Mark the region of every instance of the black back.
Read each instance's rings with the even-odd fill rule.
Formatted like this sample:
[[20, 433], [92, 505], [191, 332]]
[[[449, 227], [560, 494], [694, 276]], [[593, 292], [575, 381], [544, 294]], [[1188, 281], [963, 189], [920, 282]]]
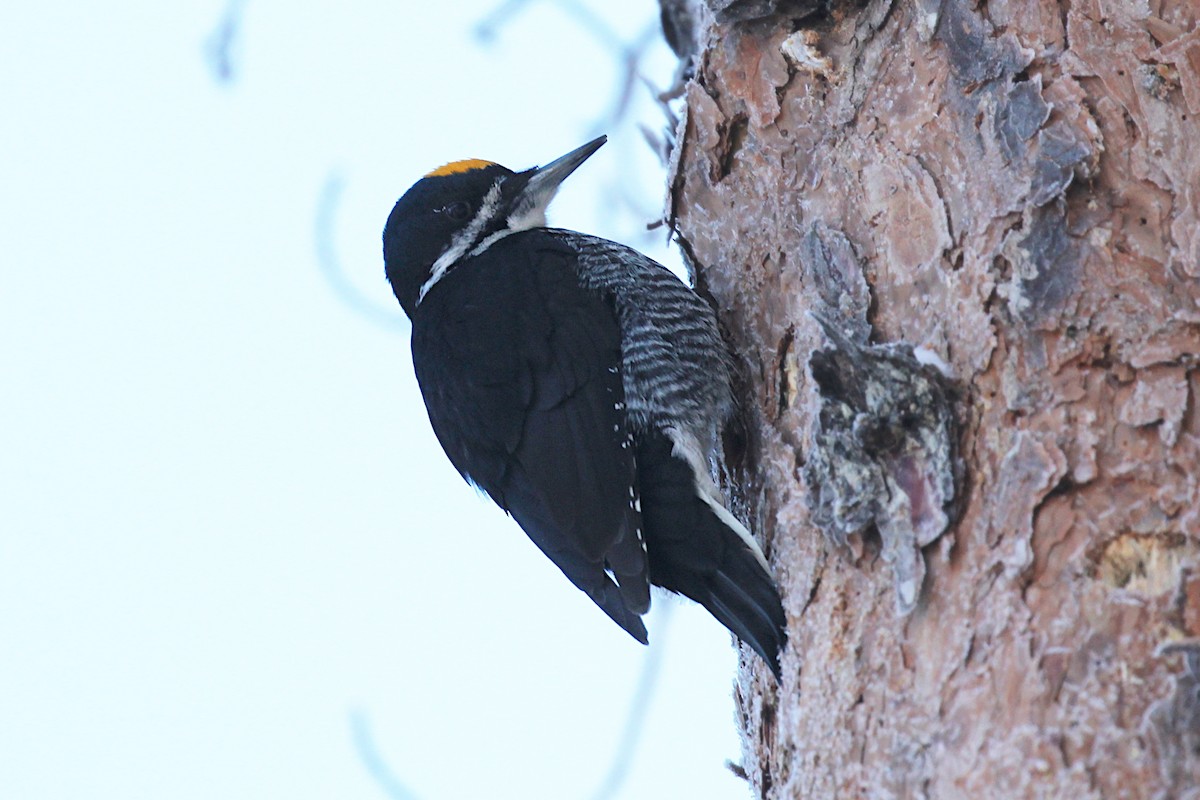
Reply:
[[516, 519], [537, 546], [614, 620], [643, 643], [647, 634], [639, 617], [649, 606], [646, 553], [640, 541], [640, 515], [634, 507], [635, 457], [622, 408], [620, 336], [614, 311], [605, 298], [581, 288], [573, 266], [574, 252], [539, 228], [509, 235], [454, 267], [433, 287], [412, 313], [414, 366], [435, 433], [455, 467]]

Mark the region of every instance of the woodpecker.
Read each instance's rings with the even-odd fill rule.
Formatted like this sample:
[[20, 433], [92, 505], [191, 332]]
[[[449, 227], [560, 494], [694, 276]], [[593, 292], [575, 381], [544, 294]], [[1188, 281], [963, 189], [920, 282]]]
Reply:
[[649, 641], [641, 616], [649, 610], [651, 584], [693, 599], [763, 658], [777, 678], [787, 622], [763, 553], [748, 530], [726, 509], [710, 471], [720, 430], [732, 407], [730, 361], [711, 308], [669, 270], [631, 248], [601, 238], [547, 226], [545, 211], [563, 180], [606, 142], [603, 135], [542, 167], [516, 172], [493, 162], [472, 159], [445, 164], [424, 176], [395, 203], [383, 232], [386, 277], [412, 325], [411, 350], [416, 375], [435, 435], [458, 472], [506, 511], [567, 578], [638, 642]]

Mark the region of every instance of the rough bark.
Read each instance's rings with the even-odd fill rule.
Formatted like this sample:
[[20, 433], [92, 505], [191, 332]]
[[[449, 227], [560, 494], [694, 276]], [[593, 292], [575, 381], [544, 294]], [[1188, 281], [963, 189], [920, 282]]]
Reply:
[[[711, 27], [694, 79], [688, 84], [669, 202], [675, 226], [745, 365], [741, 423], [727, 442], [742, 511], [755, 522], [784, 591], [791, 641], [779, 687], [753, 658], [746, 659], [736, 692], [746, 745], [744, 766], [758, 797], [936, 797], [1200, 797], [1200, 418], [1200, 8], [1187, 0], [1001, 0], [973, 5], [963, 0], [874, 1], [815, 14], [723, 15]], [[829, 431], [832, 417], [871, 419], [830, 382], [894, 354], [903, 373], [944, 385], [942, 400], [914, 394], [911, 405], [947, 404], [954, 424], [939, 430], [951, 449], [915, 461], [911, 419]], [[830, 447], [855, 444], [876, 475], [856, 484]], [[905, 604], [903, 554], [909, 553], [917, 595]]]

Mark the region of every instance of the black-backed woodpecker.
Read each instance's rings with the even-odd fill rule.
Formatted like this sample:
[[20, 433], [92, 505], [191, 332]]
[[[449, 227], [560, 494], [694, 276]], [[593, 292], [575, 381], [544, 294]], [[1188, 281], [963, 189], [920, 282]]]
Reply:
[[732, 406], [729, 358], [710, 307], [670, 271], [631, 248], [601, 238], [546, 226], [545, 211], [562, 181], [607, 141], [603, 136], [542, 167], [519, 172], [479, 159], [453, 162], [426, 174], [395, 203], [382, 234], [387, 279], [412, 324], [411, 356], [434, 432], [456, 470], [512, 516], [547, 557], [619, 625], [643, 644], [648, 638], [641, 616], [649, 610], [651, 584], [694, 599], [763, 658], [778, 678], [780, 653], [786, 640], [784, 612], [762, 552], [747, 529], [725, 507], [709, 470], [721, 428]]

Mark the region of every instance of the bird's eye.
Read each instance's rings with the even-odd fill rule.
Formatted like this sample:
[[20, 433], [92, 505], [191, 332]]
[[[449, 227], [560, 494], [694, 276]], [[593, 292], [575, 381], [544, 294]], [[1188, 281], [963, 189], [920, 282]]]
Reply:
[[470, 205], [464, 201], [456, 201], [445, 206], [438, 210], [439, 213], [443, 213], [452, 219], [459, 222], [466, 221], [470, 215]]

